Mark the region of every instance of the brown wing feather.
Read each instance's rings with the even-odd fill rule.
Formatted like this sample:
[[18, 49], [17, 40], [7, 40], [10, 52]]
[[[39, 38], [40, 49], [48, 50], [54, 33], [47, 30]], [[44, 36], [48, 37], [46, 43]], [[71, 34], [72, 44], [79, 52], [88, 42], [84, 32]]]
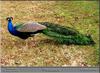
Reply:
[[46, 26], [40, 24], [35, 22], [28, 22], [24, 24], [19, 28], [17, 30], [21, 32], [35, 32], [41, 30], [46, 29]]

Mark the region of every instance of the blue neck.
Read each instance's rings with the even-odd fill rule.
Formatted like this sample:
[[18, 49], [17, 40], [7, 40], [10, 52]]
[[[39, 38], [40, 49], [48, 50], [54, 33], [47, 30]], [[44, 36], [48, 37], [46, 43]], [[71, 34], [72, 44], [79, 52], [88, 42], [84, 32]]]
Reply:
[[8, 30], [12, 35], [14, 31], [13, 23], [12, 25], [12, 20], [8, 20]]

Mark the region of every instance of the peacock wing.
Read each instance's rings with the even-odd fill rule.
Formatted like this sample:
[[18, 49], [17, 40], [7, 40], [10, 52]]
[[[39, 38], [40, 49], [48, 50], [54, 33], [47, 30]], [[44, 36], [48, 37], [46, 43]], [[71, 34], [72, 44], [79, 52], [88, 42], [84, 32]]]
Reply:
[[16, 23], [14, 26], [15, 30], [16, 29], [20, 28], [23, 24], [24, 23]]
[[25, 23], [21, 26], [18, 28], [17, 27], [17, 31], [24, 32], [36, 32], [40, 30], [46, 29], [46, 26], [40, 24], [35, 22], [28, 22], [26, 23]]

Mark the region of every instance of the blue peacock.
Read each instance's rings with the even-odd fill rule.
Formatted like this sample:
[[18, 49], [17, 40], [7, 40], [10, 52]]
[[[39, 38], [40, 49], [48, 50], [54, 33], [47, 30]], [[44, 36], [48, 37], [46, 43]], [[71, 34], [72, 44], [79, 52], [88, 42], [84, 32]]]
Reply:
[[47, 22], [28, 22], [21, 24], [23, 23], [20, 23], [14, 26], [13, 25], [12, 21], [13, 19], [12, 17], [8, 17], [6, 18], [8, 22], [8, 31], [13, 35], [20, 38], [25, 40], [28, 39], [28, 38], [33, 36], [38, 33], [42, 33], [47, 36], [50, 37], [52, 38], [50, 39], [52, 39], [58, 43], [65, 44], [70, 44], [85, 45], [89, 45], [93, 44], [91, 45], [95, 44], [95, 43], [90, 35], [85, 35], [80, 33], [76, 30], [69, 27], [59, 26], [61, 25]]

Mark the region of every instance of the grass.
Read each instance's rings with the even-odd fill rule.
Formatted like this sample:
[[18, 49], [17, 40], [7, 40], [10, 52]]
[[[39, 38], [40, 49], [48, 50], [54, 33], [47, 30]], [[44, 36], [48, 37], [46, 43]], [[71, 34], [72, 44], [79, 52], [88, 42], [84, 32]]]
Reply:
[[[2, 50], [1, 57], [1, 66], [92, 66], [90, 67], [98, 66], [99, 60], [99, 18], [99, 6], [98, 1], [49, 1], [18, 1], [2, 1], [0, 5], [1, 5], [0, 16], [1, 23], [0, 23], [2, 28], [0, 29], [2, 30], [1, 33], [2, 36], [1, 41], [1, 52]], [[24, 22], [32, 20], [32, 21], [41, 22], [45, 22], [43, 21], [49, 22], [56, 23], [60, 25], [67, 26], [71, 27], [77, 30], [81, 33], [86, 34], [90, 34], [96, 43], [96, 45], [92, 46], [71, 45], [62, 45], [52, 41], [50, 38], [42, 34], [38, 34], [34, 37], [29, 38], [28, 41], [28, 48], [25, 47], [25, 41], [22, 40], [17, 37], [13, 36], [8, 32], [7, 27], [7, 21], [4, 19], [9, 16], [13, 16], [14, 18], [13, 22], [15, 25], [16, 21], [17, 23]]]

